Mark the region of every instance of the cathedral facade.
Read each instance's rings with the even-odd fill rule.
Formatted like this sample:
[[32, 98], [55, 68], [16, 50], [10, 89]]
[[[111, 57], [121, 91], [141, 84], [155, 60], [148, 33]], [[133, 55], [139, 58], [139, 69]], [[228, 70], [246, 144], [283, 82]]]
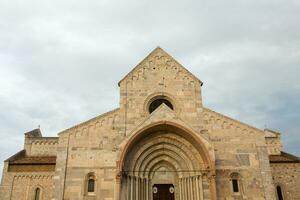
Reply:
[[60, 132], [57, 137], [43, 137], [40, 130], [36, 129], [25, 134], [24, 149], [4, 161], [4, 166], [0, 189], [0, 200], [6, 200], [245, 200], [300, 200], [300, 161], [299, 157], [283, 152], [279, 133], [271, 130], [261, 130], [223, 115], [205, 107], [202, 102], [201, 90], [203, 83], [163, 50], [158, 47], [152, 52], [119, 82], [120, 94], [120, 104], [118, 108]]

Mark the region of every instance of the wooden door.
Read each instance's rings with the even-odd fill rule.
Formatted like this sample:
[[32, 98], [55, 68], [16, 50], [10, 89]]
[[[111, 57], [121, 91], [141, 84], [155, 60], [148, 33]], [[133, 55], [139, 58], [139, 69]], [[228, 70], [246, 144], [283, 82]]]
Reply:
[[175, 193], [174, 186], [173, 184], [155, 184], [153, 187], [153, 200], [173, 200], [175, 199], [174, 196]]

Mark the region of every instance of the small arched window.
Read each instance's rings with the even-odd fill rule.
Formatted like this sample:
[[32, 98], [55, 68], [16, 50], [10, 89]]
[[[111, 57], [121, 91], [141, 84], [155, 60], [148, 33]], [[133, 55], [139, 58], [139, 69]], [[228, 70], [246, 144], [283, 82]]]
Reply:
[[41, 191], [40, 188], [36, 188], [35, 191], [34, 196], [34, 200], [40, 200], [40, 195]]
[[232, 179], [232, 185], [233, 191], [234, 193], [238, 193], [239, 192], [239, 188], [238, 179]]
[[91, 177], [88, 181], [88, 192], [94, 192], [95, 190], [95, 180], [92, 178]]
[[87, 194], [91, 194], [92, 192], [92, 195], [95, 191], [95, 177], [94, 173], [90, 173], [87, 175], [86, 184], [86, 192]]
[[149, 106], [149, 113], [151, 113], [155, 110], [162, 104], [164, 103], [166, 105], [171, 109], [173, 110], [174, 109], [172, 103], [166, 99], [162, 98], [158, 98], [160, 99], [157, 99], [151, 102]]
[[278, 200], [283, 200], [283, 195], [282, 190], [280, 186], [277, 186], [276, 188], [277, 196]]
[[239, 194], [241, 191], [241, 184], [240, 175], [237, 173], [232, 173], [230, 177], [231, 183], [232, 192], [235, 194]]

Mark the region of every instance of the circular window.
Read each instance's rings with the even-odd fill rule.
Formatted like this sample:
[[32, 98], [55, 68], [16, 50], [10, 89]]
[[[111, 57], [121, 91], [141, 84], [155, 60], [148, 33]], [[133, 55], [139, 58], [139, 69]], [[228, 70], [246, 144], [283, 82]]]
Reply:
[[173, 110], [174, 109], [172, 104], [171, 103], [171, 102], [166, 99], [160, 99], [162, 98], [158, 99], [157, 99], [152, 102], [151, 103], [149, 107], [149, 112], [151, 113], [155, 110], [162, 104], [164, 103], [166, 105], [171, 109]]

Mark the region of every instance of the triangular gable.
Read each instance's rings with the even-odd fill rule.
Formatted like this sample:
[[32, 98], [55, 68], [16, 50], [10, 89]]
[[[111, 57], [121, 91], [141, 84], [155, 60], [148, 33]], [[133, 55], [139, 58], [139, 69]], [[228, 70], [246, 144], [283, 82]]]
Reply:
[[177, 61], [170, 55], [160, 47], [157, 47], [145, 58], [135, 67], [122, 79], [121, 79], [118, 84], [120, 87], [121, 82], [125, 80], [127, 78], [132, 74], [136, 72], [141, 68], [142, 68], [147, 61], [151, 58], [155, 57], [156, 56], [162, 55], [166, 57], [170, 60], [178, 67], [179, 67], [188, 74], [196, 80], [199, 81], [201, 86], [203, 85], [203, 82], [200, 80]]
[[[167, 121], [172, 122], [187, 128], [196, 132], [198, 132], [195, 130], [180, 118], [176, 115], [176, 113], [165, 104], [163, 103], [154, 111], [142, 122], [133, 130], [131, 131], [129, 135], [131, 135], [138, 130], [142, 129], [144, 127], [149, 126], [147, 125], [158, 123], [156, 122]], [[205, 144], [210, 145], [208, 140], [204, 137], [202, 137], [203, 140]], [[124, 140], [121, 145], [126, 143], [129, 138], [128, 138]]]

